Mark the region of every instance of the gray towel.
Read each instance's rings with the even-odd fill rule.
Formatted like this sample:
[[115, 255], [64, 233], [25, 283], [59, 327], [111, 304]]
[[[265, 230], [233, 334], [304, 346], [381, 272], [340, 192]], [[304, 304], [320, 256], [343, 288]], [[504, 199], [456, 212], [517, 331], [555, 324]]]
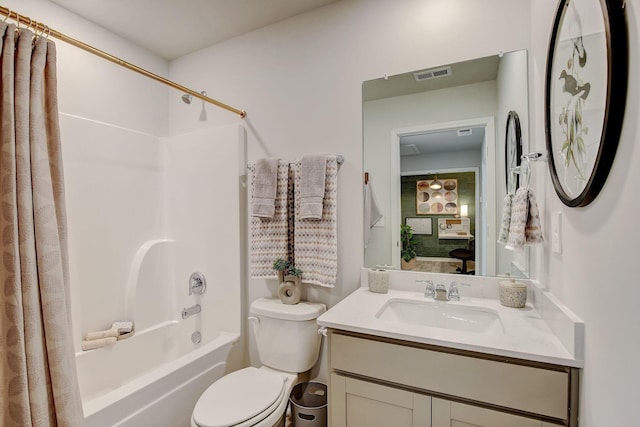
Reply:
[[300, 165], [300, 219], [322, 219], [323, 207], [323, 201], [325, 193], [325, 182], [327, 163], [327, 154], [314, 154], [312, 155], [303, 156]]
[[255, 169], [255, 173], [254, 192], [252, 202], [251, 211], [252, 217], [273, 218], [275, 213], [275, 203], [277, 186], [278, 164], [278, 159], [272, 158], [264, 158], [257, 161]]

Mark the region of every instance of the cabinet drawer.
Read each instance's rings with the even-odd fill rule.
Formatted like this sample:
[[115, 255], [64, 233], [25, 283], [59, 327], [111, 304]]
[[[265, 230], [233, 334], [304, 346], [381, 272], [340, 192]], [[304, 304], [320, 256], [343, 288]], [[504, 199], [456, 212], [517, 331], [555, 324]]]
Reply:
[[378, 341], [331, 332], [330, 361], [332, 369], [378, 379], [426, 391], [490, 404], [567, 421], [568, 417], [570, 379], [568, 370], [556, 370], [509, 363], [388, 342]]

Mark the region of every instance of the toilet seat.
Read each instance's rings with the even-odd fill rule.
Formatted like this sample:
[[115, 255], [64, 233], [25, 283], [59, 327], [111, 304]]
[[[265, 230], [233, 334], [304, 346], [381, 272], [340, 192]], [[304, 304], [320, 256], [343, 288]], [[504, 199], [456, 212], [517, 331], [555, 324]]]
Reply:
[[285, 392], [285, 378], [277, 373], [272, 371], [250, 367], [226, 375], [207, 388], [196, 404], [192, 417], [197, 426], [203, 427], [250, 426], [255, 424], [268, 416], [278, 407], [282, 400]]

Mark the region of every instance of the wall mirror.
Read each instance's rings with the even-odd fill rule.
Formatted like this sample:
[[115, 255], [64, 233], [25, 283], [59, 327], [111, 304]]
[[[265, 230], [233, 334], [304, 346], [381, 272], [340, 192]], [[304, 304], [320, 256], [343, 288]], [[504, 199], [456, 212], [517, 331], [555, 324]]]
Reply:
[[517, 114], [521, 139], [520, 153], [527, 152], [528, 108], [527, 51], [522, 50], [433, 67], [363, 82], [363, 158], [369, 186], [383, 216], [365, 234], [365, 267], [401, 268], [400, 224], [411, 223], [417, 230], [414, 237], [418, 258], [414, 270], [447, 273], [460, 273], [463, 261], [452, 256], [460, 249], [470, 250], [473, 255], [467, 259], [466, 268], [474, 274], [495, 276], [507, 273], [522, 277], [528, 277], [529, 252], [511, 252], [496, 242], [502, 214], [502, 204], [507, 190], [508, 160], [506, 143], [508, 130], [515, 137], [515, 126], [508, 127], [511, 112]]

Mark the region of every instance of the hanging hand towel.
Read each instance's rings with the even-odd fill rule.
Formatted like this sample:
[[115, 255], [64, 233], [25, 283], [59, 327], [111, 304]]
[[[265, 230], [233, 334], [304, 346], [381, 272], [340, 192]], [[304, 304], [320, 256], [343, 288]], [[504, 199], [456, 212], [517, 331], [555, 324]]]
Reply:
[[509, 230], [511, 221], [512, 211], [512, 203], [513, 197], [511, 194], [507, 194], [504, 199], [503, 206], [502, 221], [499, 233], [498, 243], [506, 244], [508, 240]]
[[539, 244], [544, 242], [541, 226], [538, 207], [532, 191], [528, 187], [524, 187], [517, 190], [513, 202], [511, 220], [509, 230], [508, 240], [505, 248], [511, 250], [522, 251], [525, 244]]
[[529, 188], [528, 193], [528, 201], [529, 207], [527, 221], [525, 227], [525, 244], [531, 245], [544, 243], [544, 239], [541, 224], [539, 210], [538, 206], [532, 191]]
[[[291, 260], [291, 253], [289, 246], [291, 239], [291, 229], [289, 221], [288, 208], [289, 201], [292, 200], [292, 190], [288, 162], [279, 159], [277, 169], [277, 191], [275, 201], [273, 218], [267, 218], [251, 216], [251, 240], [250, 244], [251, 256], [251, 277], [275, 277], [276, 273], [273, 269], [273, 262], [279, 258]], [[251, 184], [252, 197], [255, 190], [256, 173], [255, 168], [251, 172]]]
[[364, 246], [367, 247], [370, 236], [370, 230], [383, 216], [378, 205], [371, 182], [364, 183]]
[[255, 166], [255, 179], [253, 185], [253, 193], [251, 209], [252, 216], [256, 217], [273, 218], [275, 213], [275, 201], [277, 192], [278, 172], [278, 159], [272, 158], [265, 158], [258, 160]]
[[330, 287], [334, 287], [337, 280], [337, 264], [338, 260], [337, 247], [337, 178], [338, 172], [337, 155], [327, 155], [324, 191], [324, 206], [320, 220], [302, 218], [300, 214], [302, 197], [300, 181], [301, 177], [301, 162], [297, 161], [292, 166], [295, 182], [294, 213], [294, 252], [295, 266], [303, 271], [302, 280], [307, 283]]
[[299, 217], [302, 219], [322, 219], [323, 211], [323, 201], [325, 194], [325, 186], [327, 163], [327, 154], [313, 154], [304, 156], [300, 162], [300, 204]]

